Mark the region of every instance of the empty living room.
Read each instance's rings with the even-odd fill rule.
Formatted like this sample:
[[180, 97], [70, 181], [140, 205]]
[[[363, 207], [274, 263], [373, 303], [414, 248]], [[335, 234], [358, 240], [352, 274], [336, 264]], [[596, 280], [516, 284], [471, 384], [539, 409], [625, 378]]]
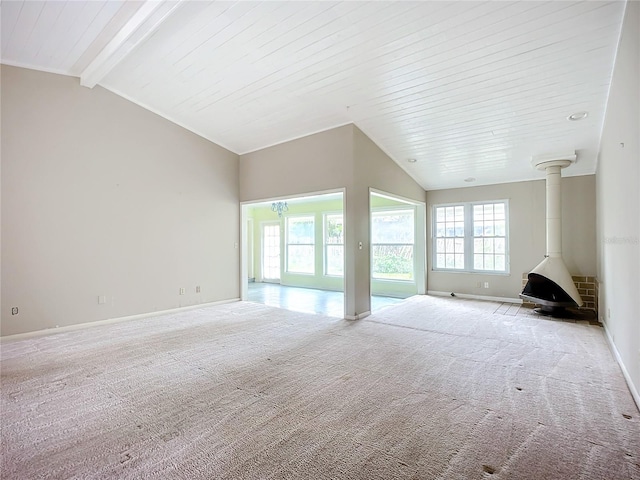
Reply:
[[640, 1], [392, 1], [0, 0], [0, 200], [0, 479], [389, 479], [640, 480]]

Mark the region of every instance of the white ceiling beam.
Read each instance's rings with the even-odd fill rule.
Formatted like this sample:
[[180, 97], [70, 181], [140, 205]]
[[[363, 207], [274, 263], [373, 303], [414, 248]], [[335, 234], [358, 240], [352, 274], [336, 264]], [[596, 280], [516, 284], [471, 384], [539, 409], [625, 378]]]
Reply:
[[80, 84], [91, 89], [105, 77], [131, 52], [150, 35], [173, 13], [183, 0], [146, 0], [140, 8], [84, 70], [80, 76]]

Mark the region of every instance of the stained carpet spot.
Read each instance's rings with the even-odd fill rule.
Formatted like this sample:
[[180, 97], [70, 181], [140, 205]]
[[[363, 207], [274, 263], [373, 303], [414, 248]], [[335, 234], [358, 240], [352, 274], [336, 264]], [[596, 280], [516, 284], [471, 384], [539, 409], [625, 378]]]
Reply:
[[490, 474], [494, 474], [495, 473], [495, 469], [492, 467], [487, 465], [483, 465], [483, 471], [486, 473]]
[[626, 419], [631, 419], [632, 417], [631, 415], [623, 414], [622, 416]]

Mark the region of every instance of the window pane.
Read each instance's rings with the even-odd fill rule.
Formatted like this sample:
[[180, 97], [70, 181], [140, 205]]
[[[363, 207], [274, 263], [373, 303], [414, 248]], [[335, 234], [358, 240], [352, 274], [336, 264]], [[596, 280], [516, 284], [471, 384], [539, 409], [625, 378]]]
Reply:
[[485, 221], [483, 233], [484, 236], [494, 236], [494, 227], [493, 222], [491, 222]]
[[445, 241], [445, 252], [453, 253], [454, 249], [454, 239], [448, 238]]
[[492, 255], [484, 255], [484, 269], [487, 270], [493, 270], [494, 268], [494, 256]]
[[445, 220], [445, 208], [443, 207], [440, 207], [436, 208], [436, 221], [439, 222], [444, 222]]
[[444, 237], [445, 235], [445, 229], [444, 224], [439, 224], [438, 223], [436, 236], [439, 237]]
[[454, 242], [454, 249], [455, 253], [464, 253], [464, 239], [462, 238], [456, 238]]
[[372, 243], [414, 244], [414, 212], [411, 210], [397, 210], [399, 211], [375, 212], [372, 213]]
[[437, 254], [436, 257], [436, 267], [439, 268], [445, 268], [445, 255], [443, 254]]
[[464, 207], [462, 206], [456, 206], [455, 209], [455, 221], [458, 222], [464, 222]]
[[481, 205], [474, 205], [473, 210], [473, 214], [474, 220], [482, 220], [483, 218], [483, 206]]
[[494, 266], [495, 270], [500, 271], [505, 271], [506, 269], [506, 257], [503, 255], [495, 255], [495, 264]]
[[474, 269], [478, 270], [482, 270], [483, 268], [483, 255], [481, 254], [475, 254], [474, 257]]
[[287, 244], [315, 244], [314, 235], [314, 217], [289, 217], [287, 220]]
[[486, 253], [493, 253], [493, 239], [484, 239], [483, 252]]
[[502, 254], [506, 253], [505, 246], [505, 239], [503, 238], [496, 238], [494, 243], [495, 247], [495, 252], [498, 253]]
[[343, 214], [332, 214], [330, 215], [326, 215], [325, 226], [325, 242], [328, 244], [344, 244], [343, 233]]
[[449, 221], [454, 221], [455, 219], [455, 207], [446, 207], [446, 220]]
[[342, 276], [344, 272], [344, 256], [343, 258], [344, 247], [341, 245], [327, 245], [326, 250], [326, 274], [331, 275]]
[[498, 236], [505, 236], [506, 229], [505, 228], [505, 222], [504, 220], [500, 220], [495, 222], [495, 235]]
[[315, 260], [314, 251], [314, 245], [287, 245], [287, 271], [293, 273], [302, 273], [313, 274], [315, 270], [314, 265]]
[[458, 269], [464, 269], [464, 254], [455, 254], [455, 268]]
[[447, 237], [451, 237], [455, 236], [455, 223], [453, 222], [450, 222], [446, 223], [446, 235]]
[[454, 254], [447, 254], [446, 257], [446, 268], [455, 268], [455, 259]]
[[455, 236], [458, 237], [464, 237], [464, 223], [460, 223], [456, 222], [455, 227]]
[[484, 219], [487, 220], [492, 220], [493, 218], [493, 204], [487, 204], [485, 205], [484, 206]]
[[414, 276], [413, 245], [373, 245], [372, 273], [373, 277], [380, 279], [403, 280], [412, 280]]
[[482, 253], [483, 249], [483, 239], [479, 238], [481, 239], [474, 239], [474, 253]]
[[483, 232], [483, 223], [481, 222], [475, 222], [474, 225], [474, 236], [482, 236]]
[[504, 203], [499, 203], [494, 205], [494, 214], [496, 219], [505, 219], [505, 207]]

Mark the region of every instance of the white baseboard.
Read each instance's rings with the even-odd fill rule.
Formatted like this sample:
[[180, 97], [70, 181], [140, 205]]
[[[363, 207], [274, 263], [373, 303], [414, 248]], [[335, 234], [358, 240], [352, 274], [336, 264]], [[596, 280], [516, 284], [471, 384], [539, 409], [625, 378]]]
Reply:
[[[455, 297], [468, 299], [483, 300], [503, 302], [518, 304], [522, 304], [523, 303], [522, 299], [518, 298], [503, 297], [489, 296], [459, 293], [453, 292]], [[451, 296], [451, 292], [435, 291], [429, 290], [426, 295], [441, 296]]]
[[112, 324], [133, 320], [175, 313], [224, 304], [236, 302], [241, 300], [238, 298], [223, 300], [165, 310], [108, 319], [65, 326], [46, 329], [0, 337], [0, 343], [5, 343], [20, 340], [67, 332], [89, 328], [97, 326]]
[[608, 342], [609, 347], [616, 360], [620, 367], [629, 389], [638, 409], [640, 410], [640, 396], [638, 391], [632, 380], [624, 363], [620, 355], [608, 329], [606, 323], [604, 323], [604, 328], [605, 336]]
[[367, 311], [353, 316], [351, 315], [346, 315], [343, 317], [347, 320], [359, 320], [368, 317], [370, 314], [371, 316], [371, 311]]

